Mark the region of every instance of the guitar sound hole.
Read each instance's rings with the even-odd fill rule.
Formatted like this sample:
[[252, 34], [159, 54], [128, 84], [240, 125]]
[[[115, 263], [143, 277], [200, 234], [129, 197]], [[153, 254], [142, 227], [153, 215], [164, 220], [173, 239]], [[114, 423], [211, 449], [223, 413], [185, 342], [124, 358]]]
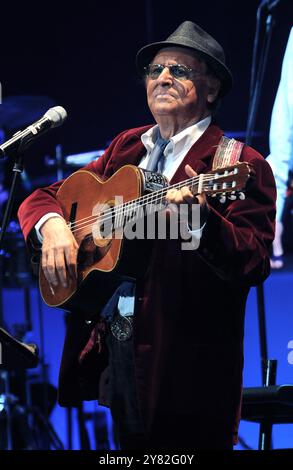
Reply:
[[114, 232], [115, 222], [115, 217], [114, 208], [112, 207], [108, 209], [106, 214], [102, 212], [101, 211], [100, 218], [105, 221], [102, 221], [99, 225], [99, 230], [98, 228], [99, 235], [97, 238], [105, 239], [112, 238], [113, 232]]

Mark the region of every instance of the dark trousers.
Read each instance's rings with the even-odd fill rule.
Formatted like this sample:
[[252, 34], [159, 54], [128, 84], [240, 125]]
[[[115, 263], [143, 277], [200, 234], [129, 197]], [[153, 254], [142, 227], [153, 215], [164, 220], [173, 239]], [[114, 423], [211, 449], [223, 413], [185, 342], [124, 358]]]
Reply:
[[143, 449], [146, 441], [144, 434], [144, 430], [138, 404], [134, 373], [134, 364], [133, 343], [132, 338], [125, 341], [118, 341], [110, 332], [107, 338], [107, 344], [109, 351], [110, 390], [110, 407], [114, 425], [115, 432], [119, 440], [121, 449]]
[[226, 432], [225, 424], [199, 416], [191, 415], [177, 415], [172, 412], [157, 415], [153, 431], [150, 436], [146, 437], [139, 409], [134, 376], [134, 365], [133, 342], [131, 338], [125, 341], [119, 341], [110, 332], [107, 338], [109, 353], [110, 385], [110, 406], [116, 433], [120, 444], [120, 448], [124, 450], [169, 450], [176, 451], [204, 449], [209, 450], [228, 450], [233, 448], [232, 435]]

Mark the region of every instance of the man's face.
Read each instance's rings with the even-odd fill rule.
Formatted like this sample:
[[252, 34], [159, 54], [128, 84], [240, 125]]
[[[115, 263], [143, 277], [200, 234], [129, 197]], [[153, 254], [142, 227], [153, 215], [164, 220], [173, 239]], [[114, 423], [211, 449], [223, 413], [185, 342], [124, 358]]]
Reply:
[[161, 64], [166, 66], [176, 64], [184, 65], [194, 70], [187, 79], [181, 80], [173, 77], [169, 69], [165, 67], [162, 72], [157, 78], [153, 79], [147, 75], [146, 81], [147, 97], [149, 107], [155, 119], [165, 115], [173, 116], [188, 121], [193, 120], [198, 121], [210, 114], [207, 108], [207, 103], [214, 101], [218, 93], [220, 84], [218, 80], [206, 74], [206, 64], [198, 60], [192, 53], [186, 49], [178, 47], [162, 48], [152, 60], [152, 64]]

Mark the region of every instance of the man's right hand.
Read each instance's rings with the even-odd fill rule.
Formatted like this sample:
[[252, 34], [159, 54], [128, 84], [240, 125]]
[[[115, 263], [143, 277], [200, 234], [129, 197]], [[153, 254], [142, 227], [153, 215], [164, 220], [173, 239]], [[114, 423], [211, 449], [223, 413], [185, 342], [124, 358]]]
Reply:
[[42, 268], [45, 276], [49, 284], [56, 286], [61, 282], [64, 287], [67, 287], [68, 272], [72, 278], [76, 278], [76, 269], [78, 245], [72, 233], [63, 218], [59, 217], [51, 217], [41, 226], [40, 231], [43, 238], [42, 251]]

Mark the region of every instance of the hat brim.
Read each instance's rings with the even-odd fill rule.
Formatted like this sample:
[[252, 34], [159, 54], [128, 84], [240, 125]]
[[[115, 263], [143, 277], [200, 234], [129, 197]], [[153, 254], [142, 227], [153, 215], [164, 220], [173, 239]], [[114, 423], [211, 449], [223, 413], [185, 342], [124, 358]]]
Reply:
[[157, 52], [161, 49], [167, 47], [181, 47], [199, 53], [208, 64], [218, 78], [221, 82], [221, 87], [219, 93], [219, 97], [226, 95], [231, 89], [233, 85], [233, 78], [231, 73], [224, 63], [211, 56], [204, 51], [200, 46], [197, 48], [193, 47], [189, 47], [172, 41], [161, 41], [163, 42], [158, 42], [145, 46], [139, 50], [136, 56], [136, 66], [141, 76], [145, 74], [145, 67], [150, 64]]

